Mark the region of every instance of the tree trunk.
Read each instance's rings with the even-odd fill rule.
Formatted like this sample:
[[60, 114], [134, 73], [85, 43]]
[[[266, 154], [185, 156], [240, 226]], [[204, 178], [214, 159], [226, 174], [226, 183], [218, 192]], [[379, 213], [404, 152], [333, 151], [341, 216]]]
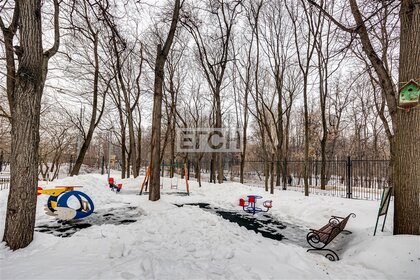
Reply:
[[[375, 51], [370, 40], [364, 21], [357, 4], [356, 0], [349, 0], [353, 16], [358, 26], [357, 30], [364, 50], [378, 77], [383, 96], [387, 103], [394, 129], [394, 135], [391, 141], [391, 183], [394, 188], [394, 234], [420, 234], [419, 222], [420, 218], [420, 210], [418, 197], [420, 181], [420, 149], [418, 144], [420, 135], [420, 111], [418, 107], [406, 112], [397, 107], [397, 96], [391, 77], [383, 63]], [[416, 79], [420, 83], [420, 37], [418, 33], [420, 26], [420, 3], [409, 0], [402, 0], [400, 12], [401, 27], [400, 36], [400, 52], [399, 81], [401, 86], [411, 79]]]
[[140, 171], [141, 167], [141, 158], [142, 144], [141, 146], [142, 138], [141, 123], [139, 123], [139, 127], [137, 133], [137, 160], [136, 164], [137, 166], [137, 170]]
[[[98, 123], [96, 119], [97, 114], [98, 98], [99, 71], [99, 65], [98, 42], [98, 35], [96, 32], [94, 35], [94, 53], [95, 69], [94, 73], [93, 92], [92, 114], [91, 115], [90, 124], [88, 132], [85, 138], [77, 158], [74, 166], [71, 172], [71, 176], [78, 175], [84, 160], [84, 158], [89, 147], [93, 136], [93, 133]], [[83, 129], [83, 127], [80, 128]]]
[[307, 75], [305, 75], [304, 80], [304, 88], [303, 92], [304, 98], [304, 134], [305, 136], [304, 151], [304, 194], [305, 196], [309, 196], [309, 184], [308, 180], [309, 176], [309, 140], [310, 142], [309, 135], [309, 116], [308, 111], [307, 90]]
[[[217, 88], [216, 89], [214, 93], [214, 97], [216, 105], [216, 110], [215, 114], [216, 116], [216, 120], [215, 127], [217, 128], [221, 128], [222, 126], [222, 114], [221, 110], [220, 89], [220, 85], [215, 87]], [[217, 176], [217, 180], [219, 184], [223, 183], [224, 174], [223, 173], [223, 157], [222, 153], [218, 152], [216, 154], [216, 160]]]
[[201, 187], [201, 163], [202, 157], [199, 157], [197, 163], [197, 180], [199, 184], [199, 187]]
[[[420, 181], [420, 107], [419, 106], [409, 111], [397, 110], [394, 124], [395, 130], [394, 142], [395, 146], [395, 164], [392, 178], [394, 189], [394, 234], [420, 234], [420, 207], [419, 203]], [[403, 0], [401, 5], [400, 16], [401, 20], [399, 80], [401, 86], [411, 79], [416, 79], [420, 84], [420, 38], [419, 34], [420, 26], [420, 3], [410, 0]]]
[[243, 184], [244, 182], [244, 173], [245, 157], [245, 153], [241, 153], [240, 169], [240, 183]]
[[20, 14], [20, 48], [19, 64], [14, 89], [11, 115], [12, 125], [12, 139], [10, 163], [11, 167], [11, 177], [10, 190], [7, 205], [5, 227], [3, 241], [13, 250], [28, 246], [33, 239], [37, 198], [36, 191], [37, 186], [38, 166], [39, 131], [41, 100], [44, 82], [42, 78], [43, 52], [42, 46], [41, 9], [41, 1], [37, 0], [17, 1]]
[[265, 191], [268, 191], [269, 176], [269, 172], [270, 168], [269, 163], [267, 158], [265, 158], [264, 161], [264, 177]]
[[274, 165], [275, 157], [273, 153], [272, 155], [270, 165], [270, 194], [274, 194], [274, 176], [275, 178]]
[[150, 185], [149, 200], [155, 201], [160, 199], [160, 143], [161, 129], [162, 107], [162, 91], [164, 75], [164, 66], [165, 58], [161, 54], [162, 50], [160, 44], [158, 44], [157, 49], [157, 56], [155, 70], [154, 97], [153, 109], [152, 130], [150, 167], [151, 172], [150, 177]]
[[114, 35], [113, 40], [114, 50], [116, 58], [116, 69], [117, 75], [123, 95], [124, 102], [125, 106], [126, 117], [128, 126], [129, 134], [129, 152], [127, 168], [127, 178], [130, 178], [130, 164], [133, 171], [133, 175], [135, 178], [138, 177], [137, 160], [137, 155], [135, 136], [133, 114], [133, 110], [130, 103], [130, 96], [124, 81], [122, 74], [122, 67], [120, 59], [120, 55], [118, 52], [116, 38]]
[[123, 119], [123, 114], [121, 109], [120, 113], [121, 141], [121, 177], [123, 180], [126, 176], [127, 165], [126, 164], [126, 150], [127, 152], [126, 143], [126, 138], [125, 125]]
[[159, 43], [157, 47], [157, 53], [155, 65], [154, 97], [152, 121], [152, 133], [150, 159], [150, 185], [149, 200], [156, 201], [160, 199], [160, 145], [161, 129], [162, 107], [162, 97], [164, 77], [164, 68], [166, 60], [174, 38], [180, 10], [180, 0], [176, 0], [174, 6], [173, 14], [170, 29], [163, 47]]

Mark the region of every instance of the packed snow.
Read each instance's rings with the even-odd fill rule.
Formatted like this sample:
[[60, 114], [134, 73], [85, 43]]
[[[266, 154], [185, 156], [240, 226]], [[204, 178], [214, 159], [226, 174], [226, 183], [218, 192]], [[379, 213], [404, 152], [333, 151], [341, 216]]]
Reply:
[[[315, 195], [305, 197], [301, 192], [276, 190], [272, 196], [262, 188], [233, 183], [216, 184], [204, 183], [199, 187], [197, 182], [190, 181], [190, 196], [185, 195], [185, 182], [180, 179], [163, 178], [163, 187], [160, 201], [150, 202], [147, 195], [138, 195], [143, 178], [115, 180], [124, 185], [120, 193], [113, 192], [108, 188], [106, 175], [87, 174], [58, 180], [40, 185], [45, 188], [67, 185], [82, 185], [81, 190], [92, 198], [95, 206], [95, 213], [77, 223], [92, 223], [90, 227], [83, 228], [66, 237], [60, 235], [60, 227], [65, 227], [54, 218], [45, 214], [44, 209], [48, 196], [42, 195], [38, 197], [36, 227], [50, 226], [58, 230], [51, 232], [35, 231], [34, 240], [28, 247], [14, 252], [8, 249], [3, 241], [0, 245], [0, 279], [331, 279], [420, 279], [420, 236], [392, 236], [393, 208], [391, 204], [384, 232], [380, 231], [382, 224], [381, 217], [377, 235], [373, 236], [380, 201], [366, 201]], [[214, 208], [246, 214], [238, 204], [239, 198], [253, 193], [273, 202], [273, 207], [267, 214], [274, 219], [295, 227], [284, 232], [285, 238], [280, 241], [271, 239], [223, 218], [215, 213], [190, 204], [207, 203]], [[335, 250], [340, 257], [339, 261], [332, 262], [319, 253], [307, 252], [306, 234], [309, 228], [319, 228], [328, 222], [331, 215], [346, 216], [353, 212], [357, 218], [350, 218], [346, 228], [353, 234], [341, 234], [327, 247]], [[8, 190], [2, 190], [0, 194], [0, 233], [3, 237]], [[177, 182], [179, 188], [171, 189], [170, 185]], [[256, 213], [256, 219], [263, 218], [263, 213]], [[114, 223], [105, 217], [116, 217]]]

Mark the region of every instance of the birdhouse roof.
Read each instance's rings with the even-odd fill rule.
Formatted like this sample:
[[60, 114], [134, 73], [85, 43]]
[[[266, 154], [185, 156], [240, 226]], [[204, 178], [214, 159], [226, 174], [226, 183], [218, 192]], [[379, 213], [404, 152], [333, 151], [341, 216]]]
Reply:
[[420, 88], [420, 86], [417, 82], [412, 79], [411, 80], [404, 84], [400, 89], [400, 91], [404, 89], [405, 88], [410, 85], [414, 85], [418, 88]]

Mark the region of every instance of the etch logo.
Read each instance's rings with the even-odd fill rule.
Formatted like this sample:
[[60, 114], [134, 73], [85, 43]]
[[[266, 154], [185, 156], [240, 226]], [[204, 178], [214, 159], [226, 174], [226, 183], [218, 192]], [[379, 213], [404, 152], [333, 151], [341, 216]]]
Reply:
[[179, 128], [177, 131], [177, 152], [186, 152], [190, 153], [197, 152], [241, 152], [241, 135], [239, 129], [217, 128]]

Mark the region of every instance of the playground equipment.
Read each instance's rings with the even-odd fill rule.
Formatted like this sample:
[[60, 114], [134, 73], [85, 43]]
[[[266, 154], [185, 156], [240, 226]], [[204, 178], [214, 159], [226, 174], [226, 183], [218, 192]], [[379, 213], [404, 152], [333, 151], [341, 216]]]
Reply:
[[[143, 190], [146, 191], [149, 184], [150, 177], [151, 173], [149, 165], [146, 170], [146, 174], [144, 179], [141, 185], [141, 187], [139, 195], [141, 195], [143, 194]], [[184, 176], [185, 180], [186, 188], [187, 195], [189, 195], [189, 190], [188, 173], [187, 166], [184, 162], [183, 168]], [[171, 189], [176, 188], [178, 188], [178, 178], [176, 185], [173, 185], [172, 182], [172, 178], [171, 181]], [[160, 189], [163, 189], [163, 183], [160, 184]]]
[[239, 206], [242, 206], [244, 211], [248, 213], [252, 213], [254, 215], [255, 213], [264, 212], [268, 212], [271, 207], [272, 209], [272, 202], [271, 200], [267, 200], [263, 202], [263, 207], [267, 208], [264, 211], [261, 207], [256, 207], [256, 203], [257, 199], [261, 199], [262, 197], [263, 196], [253, 195], [248, 195], [246, 200], [242, 198], [240, 198], [239, 202]]
[[[37, 191], [37, 195], [45, 194], [49, 196], [45, 210], [47, 215], [54, 216], [61, 220], [66, 221], [74, 219], [79, 219], [84, 218], [92, 214], [94, 210], [94, 206], [93, 202], [89, 196], [82, 192], [74, 190], [76, 188], [80, 188], [83, 186], [58, 186], [54, 189], [45, 189], [38, 187]], [[80, 208], [74, 209], [68, 206], [68, 200], [73, 196], [80, 202]]]
[[178, 189], [178, 178], [176, 178], [176, 184], [173, 183], [173, 178], [171, 178], [170, 187], [172, 189]]
[[121, 191], [122, 185], [123, 184], [118, 184], [116, 185], [113, 177], [110, 177], [108, 180], [109, 184], [109, 188], [113, 191], [115, 191], [117, 193]]

